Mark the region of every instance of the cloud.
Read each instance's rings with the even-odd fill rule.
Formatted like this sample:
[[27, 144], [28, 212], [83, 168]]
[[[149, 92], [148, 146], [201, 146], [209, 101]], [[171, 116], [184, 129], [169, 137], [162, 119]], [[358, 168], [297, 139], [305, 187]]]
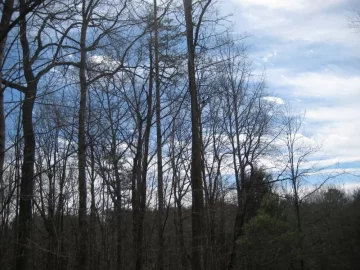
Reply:
[[360, 113], [359, 109], [360, 93], [360, 76], [321, 71], [317, 72], [301, 72], [297, 73], [284, 69], [271, 69], [268, 73], [273, 87], [278, 90], [275, 91], [293, 105], [298, 111], [306, 111], [305, 121], [302, 128], [316, 141], [322, 143], [322, 153], [326, 153], [327, 159], [334, 159], [330, 162], [344, 162], [360, 160], [359, 150], [360, 148], [360, 142], [357, 137], [360, 132]]
[[[352, 8], [359, 5], [357, 0], [230, 0], [222, 7], [230, 12], [236, 10], [236, 28], [243, 32], [252, 33], [252, 47], [251, 54], [255, 64], [259, 66], [259, 71], [265, 64], [269, 90], [279, 97], [282, 102], [290, 103], [299, 111], [306, 111], [306, 116], [303, 128], [304, 136], [322, 144], [321, 154], [316, 156], [320, 164], [328, 166], [335, 164], [351, 163], [354, 170], [359, 168], [360, 152], [360, 141], [357, 136], [360, 132], [360, 76], [359, 67], [360, 55], [358, 50], [360, 43], [360, 34], [349, 28], [349, 20], [352, 14]], [[269, 97], [271, 101], [276, 102], [273, 97]]]
[[[360, 76], [347, 74], [346, 72], [333, 72], [320, 70], [317, 72], [296, 72], [284, 68], [280, 69], [268, 69], [268, 78], [271, 82], [270, 89], [275, 88], [274, 92], [279, 94], [284, 99], [286, 103], [291, 103], [295, 110], [302, 111], [306, 111], [305, 119], [302, 130], [305, 136], [321, 144], [321, 152], [314, 158], [319, 160], [319, 166], [327, 166], [360, 161], [360, 140], [358, 140], [358, 134], [360, 134], [360, 113], [359, 109], [360, 99]], [[359, 166], [353, 163], [354, 168]]]
[[329, 0], [325, 1], [321, 0], [232, 0], [227, 5], [226, 10], [233, 11], [236, 5], [241, 14], [237, 14], [234, 18], [244, 31], [252, 33], [256, 36], [269, 36], [288, 42], [300, 40], [314, 43], [317, 42], [335, 42], [351, 48], [355, 53], [358, 47], [352, 41], [359, 41], [359, 38], [349, 26], [349, 19], [351, 16], [351, 12], [352, 1], [348, 0]]
[[360, 183], [358, 182], [352, 182], [348, 183], [344, 183], [343, 186], [344, 190], [349, 193], [350, 193], [356, 190], [360, 189]]
[[234, 2], [247, 7], [261, 7], [273, 10], [284, 10], [294, 12], [302, 12], [306, 11], [311, 12], [316, 12], [316, 11], [337, 6], [348, 3], [348, 0], [327, 0], [326, 3], [322, 0], [235, 0]]
[[264, 97], [263, 99], [269, 102], [270, 102], [282, 105], [283, 104], [285, 104], [284, 100], [280, 99], [282, 98], [271, 96], [266, 96], [268, 97]]
[[301, 97], [308, 96], [306, 97], [311, 97], [345, 99], [349, 99], [360, 98], [360, 76], [356, 76], [343, 74], [338, 74], [325, 71], [293, 73], [286, 70], [275, 70], [275, 69], [268, 72], [278, 77], [276, 83], [279, 86], [291, 88], [294, 95]]

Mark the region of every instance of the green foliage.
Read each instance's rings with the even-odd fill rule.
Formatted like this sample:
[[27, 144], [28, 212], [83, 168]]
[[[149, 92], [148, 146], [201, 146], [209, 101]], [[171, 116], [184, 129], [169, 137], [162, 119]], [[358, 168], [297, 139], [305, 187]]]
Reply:
[[255, 217], [254, 217], [245, 225], [243, 237], [238, 242], [243, 265], [250, 269], [287, 269], [296, 255], [296, 250], [294, 245], [297, 236], [295, 230], [288, 221], [281, 207], [280, 200], [275, 196], [267, 194], [262, 200], [260, 207]]

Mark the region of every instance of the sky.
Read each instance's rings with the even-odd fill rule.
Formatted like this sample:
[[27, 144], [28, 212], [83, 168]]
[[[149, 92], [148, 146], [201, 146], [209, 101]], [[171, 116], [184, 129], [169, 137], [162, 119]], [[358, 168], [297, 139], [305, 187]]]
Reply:
[[305, 112], [305, 119], [303, 125], [303, 134], [322, 146], [321, 151], [321, 164], [333, 168], [346, 169], [349, 174], [342, 176], [338, 183], [346, 190], [360, 187], [360, 178], [352, 175], [360, 175], [360, 45], [360, 29], [350, 28], [350, 20], [355, 14], [354, 10], [360, 10], [360, 1], [356, 0], [224, 0], [220, 5], [223, 12], [232, 14], [233, 28], [234, 33], [246, 33], [251, 36], [247, 41], [250, 45], [250, 55], [255, 67], [259, 70], [266, 72], [268, 90], [298, 111]]

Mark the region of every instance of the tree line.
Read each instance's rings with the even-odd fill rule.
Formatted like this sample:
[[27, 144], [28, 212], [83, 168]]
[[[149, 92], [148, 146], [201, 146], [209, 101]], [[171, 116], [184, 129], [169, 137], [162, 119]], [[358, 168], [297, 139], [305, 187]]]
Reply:
[[[335, 187], [325, 188], [326, 182], [338, 174], [325, 174], [315, 165], [313, 157], [318, 148], [308, 142], [301, 132], [302, 117], [278, 102], [266, 86], [265, 76], [254, 71], [249, 55], [246, 35], [236, 36], [228, 25], [229, 17], [218, 13], [216, 1], [128, 0], [5, 0], [0, 2], [2, 9], [0, 27], [0, 262], [1, 269], [233, 269], [355, 269], [359, 261], [359, 216], [356, 210], [359, 203], [358, 192], [351, 197]], [[306, 183], [314, 173], [320, 180], [310, 185]]]

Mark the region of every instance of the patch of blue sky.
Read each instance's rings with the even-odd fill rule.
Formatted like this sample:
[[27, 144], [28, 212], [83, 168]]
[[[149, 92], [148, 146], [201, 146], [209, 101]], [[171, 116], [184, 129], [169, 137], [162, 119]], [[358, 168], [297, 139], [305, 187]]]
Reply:
[[235, 22], [234, 31], [250, 33], [250, 37], [247, 41], [251, 58], [257, 71], [261, 74], [265, 69], [268, 91], [279, 97], [299, 111], [306, 111], [306, 116], [303, 127], [305, 135], [321, 143], [322, 147], [320, 159], [325, 160], [325, 164], [333, 169], [345, 169], [350, 173], [341, 177], [347, 186], [351, 186], [353, 181], [359, 181], [353, 173], [360, 170], [360, 164], [359, 160], [360, 144], [358, 138], [360, 130], [360, 114], [359, 110], [360, 88], [359, 64], [360, 60], [359, 48], [360, 40], [360, 33], [349, 27], [349, 20], [353, 14], [353, 10], [360, 7], [359, 0], [333, 0], [324, 2], [320, 0], [287, 1], [277, 0], [231, 0], [222, 6], [225, 11], [233, 12]]
[[360, 168], [360, 158], [358, 161], [346, 162], [338, 163], [332, 164], [334, 165], [329, 166], [329, 169], [335, 168], [348, 169], [356, 168]]
[[256, 45], [250, 46], [250, 51], [255, 60], [258, 65], [263, 65], [266, 69], [277, 68], [285, 68], [294, 72], [334, 72], [349, 75], [356, 75], [356, 73], [360, 59], [360, 55], [357, 56], [350, 52], [340, 44], [313, 43], [300, 41], [301, 42], [277, 42], [275, 37], [267, 37], [262, 37], [248, 39], [255, 41], [255, 44], [267, 44], [265, 45]]

